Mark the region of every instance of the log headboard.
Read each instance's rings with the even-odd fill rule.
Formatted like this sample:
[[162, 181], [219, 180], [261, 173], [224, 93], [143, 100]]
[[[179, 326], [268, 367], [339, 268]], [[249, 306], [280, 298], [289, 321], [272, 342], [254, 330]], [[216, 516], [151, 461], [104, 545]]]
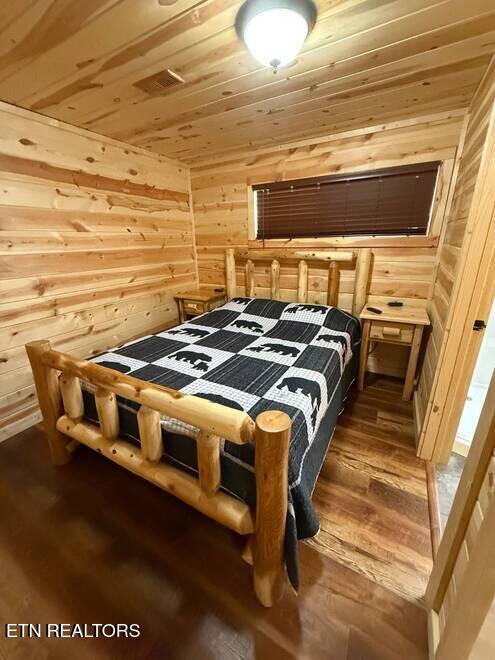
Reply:
[[[337, 306], [338, 302], [340, 272], [338, 262], [349, 262], [356, 261], [355, 277], [352, 307], [352, 313], [358, 317], [366, 302], [371, 261], [371, 248], [363, 248], [358, 251], [357, 255], [351, 251], [321, 251], [295, 251], [289, 255], [281, 250], [251, 250], [245, 266], [246, 290], [246, 296], [253, 297], [255, 293], [254, 272], [254, 260], [271, 260], [270, 277], [270, 298], [276, 300], [280, 300], [280, 259], [298, 260], [297, 301], [306, 304], [308, 295], [308, 261], [318, 261], [328, 263], [328, 275], [327, 304], [331, 306]], [[226, 252], [226, 276], [227, 298], [229, 300], [236, 296], [236, 257], [234, 248], [228, 248]]]

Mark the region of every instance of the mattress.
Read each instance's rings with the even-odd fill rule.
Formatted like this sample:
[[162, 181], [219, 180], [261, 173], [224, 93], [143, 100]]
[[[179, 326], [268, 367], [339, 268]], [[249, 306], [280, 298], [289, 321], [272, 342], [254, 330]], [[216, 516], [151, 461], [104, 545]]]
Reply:
[[[356, 377], [360, 342], [360, 324], [356, 318], [338, 308], [251, 298], [235, 298], [223, 306], [167, 331], [147, 336], [95, 357], [92, 361], [139, 378], [243, 410], [254, 419], [265, 410], [282, 410], [292, 418], [292, 431], [289, 452], [289, 497], [286, 533], [286, 563], [290, 580], [296, 589], [299, 583], [296, 541], [316, 535], [319, 523], [311, 502], [311, 496], [348, 389]], [[254, 445], [236, 445], [224, 440], [221, 452], [222, 489], [251, 505], [255, 504]], [[163, 416], [161, 421], [165, 452], [163, 459], [190, 473], [197, 474], [197, 461], [194, 437], [196, 429], [179, 421]], [[133, 443], [139, 444], [136, 412], [139, 404], [118, 397], [121, 435]], [[84, 384], [85, 418], [97, 423], [97, 415], [90, 384]]]

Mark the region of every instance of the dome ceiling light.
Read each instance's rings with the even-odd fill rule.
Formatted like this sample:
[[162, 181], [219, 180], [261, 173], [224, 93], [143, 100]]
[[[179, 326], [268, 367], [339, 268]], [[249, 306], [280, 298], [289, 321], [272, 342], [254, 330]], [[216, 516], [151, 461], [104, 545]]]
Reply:
[[246, 0], [239, 10], [236, 20], [236, 29], [238, 34], [256, 60], [266, 66], [271, 66], [275, 74], [278, 68], [287, 64], [294, 60], [315, 23], [317, 14], [316, 6], [312, 0]]

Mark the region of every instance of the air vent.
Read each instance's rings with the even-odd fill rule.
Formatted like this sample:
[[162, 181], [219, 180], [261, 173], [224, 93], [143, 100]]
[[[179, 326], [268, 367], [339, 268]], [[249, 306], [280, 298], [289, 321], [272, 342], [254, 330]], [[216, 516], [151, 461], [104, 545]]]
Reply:
[[166, 69], [134, 83], [135, 86], [150, 95], [158, 95], [166, 92], [171, 88], [185, 82], [180, 76], [171, 70]]

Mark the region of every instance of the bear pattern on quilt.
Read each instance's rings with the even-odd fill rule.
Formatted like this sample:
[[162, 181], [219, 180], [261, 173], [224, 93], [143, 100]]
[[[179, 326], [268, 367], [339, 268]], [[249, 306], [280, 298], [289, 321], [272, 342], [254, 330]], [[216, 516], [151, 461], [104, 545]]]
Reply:
[[[246, 412], [252, 419], [265, 410], [282, 410], [292, 418], [292, 430], [289, 457], [289, 508], [287, 534], [292, 540], [286, 543], [286, 558], [292, 583], [297, 586], [297, 539], [314, 535], [319, 528], [311, 503], [311, 495], [314, 484], [314, 465], [308, 470], [313, 476], [309, 480], [305, 475], [305, 461], [311, 463], [311, 447], [321, 421], [331, 403], [340, 409], [342, 395], [341, 380], [345, 369], [359, 348], [360, 326], [356, 318], [337, 308], [318, 305], [236, 297], [223, 306], [169, 330], [144, 337], [96, 357], [93, 361], [143, 380], [162, 385]], [[254, 458], [253, 447], [225, 442], [221, 453], [252, 471]], [[175, 419], [162, 417], [162, 426], [165, 431], [194, 438], [198, 429]], [[120, 401], [119, 405], [138, 408], [133, 402]]]

